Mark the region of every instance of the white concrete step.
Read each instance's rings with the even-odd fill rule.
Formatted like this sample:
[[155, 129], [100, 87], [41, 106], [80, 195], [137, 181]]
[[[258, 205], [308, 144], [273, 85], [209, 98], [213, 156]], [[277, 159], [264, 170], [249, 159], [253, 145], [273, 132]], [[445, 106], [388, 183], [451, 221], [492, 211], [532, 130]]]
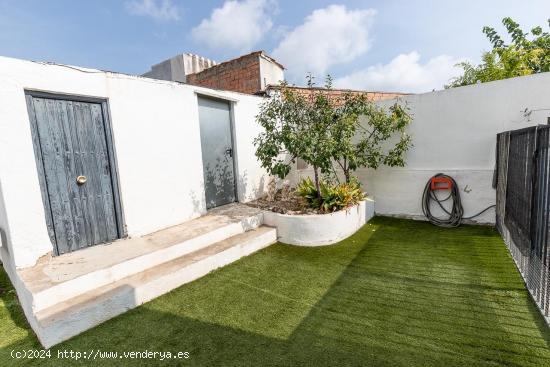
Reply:
[[110, 284], [122, 279], [145, 271], [158, 265], [199, 250], [215, 243], [258, 227], [263, 221], [262, 212], [257, 209], [236, 203], [214, 209], [204, 216], [142, 237], [120, 240], [110, 244], [94, 246], [71, 253], [56, 257], [49, 256], [43, 259], [34, 267], [18, 271], [25, 287], [26, 297], [31, 301], [33, 313], [37, 313], [58, 303], [85, 294], [101, 286]]
[[102, 286], [81, 295], [50, 306], [35, 314], [31, 324], [43, 346], [48, 348], [139, 305], [168, 292], [184, 284], [197, 279], [218, 268], [226, 265], [276, 242], [276, 228], [261, 226], [255, 229], [242, 233], [161, 264], [139, 273]]

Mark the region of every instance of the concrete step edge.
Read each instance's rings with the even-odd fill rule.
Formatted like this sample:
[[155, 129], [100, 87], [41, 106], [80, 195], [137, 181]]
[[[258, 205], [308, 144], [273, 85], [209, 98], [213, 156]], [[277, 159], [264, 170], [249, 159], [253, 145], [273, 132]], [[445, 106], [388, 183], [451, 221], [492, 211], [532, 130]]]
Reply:
[[100, 269], [56, 285], [40, 292], [35, 293], [29, 292], [31, 294], [34, 313], [38, 312], [61, 302], [75, 297], [100, 287], [141, 272], [156, 266], [209, 246], [213, 244], [257, 227], [261, 224], [261, 218], [260, 214], [245, 218], [237, 222], [228, 224], [209, 232], [204, 233], [168, 247], [164, 248], [129, 259], [106, 268]]
[[97, 290], [99, 294], [86, 296], [82, 295], [72, 300], [61, 302], [35, 314], [36, 333], [45, 347], [49, 347], [69, 338], [170, 291], [182, 285], [193, 281], [221, 267], [225, 266], [272, 244], [276, 242], [276, 229], [269, 227], [262, 226], [255, 229], [235, 236], [179, 258], [139, 274], [134, 275]]

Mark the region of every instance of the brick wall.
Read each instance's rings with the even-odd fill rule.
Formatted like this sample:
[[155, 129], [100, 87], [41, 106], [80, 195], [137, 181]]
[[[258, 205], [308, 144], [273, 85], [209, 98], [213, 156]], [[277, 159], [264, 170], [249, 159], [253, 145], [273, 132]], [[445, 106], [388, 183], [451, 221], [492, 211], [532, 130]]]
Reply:
[[[362, 91], [350, 90], [332, 89], [328, 91], [321, 88], [314, 88], [314, 90], [322, 90], [328, 94], [329, 98], [337, 103], [339, 102], [345, 93], [360, 94], [365, 94], [369, 100], [376, 101], [391, 99], [401, 96], [408, 95], [408, 93], [388, 92], [376, 92]], [[310, 89], [302, 87], [292, 87], [286, 87], [293, 90], [296, 92], [301, 94], [306, 97], [313, 93]], [[277, 88], [276, 86], [271, 88]]]
[[186, 83], [200, 86], [217, 89], [227, 90], [250, 94], [258, 93], [261, 89], [260, 62], [260, 53], [256, 52], [213, 66], [198, 73], [187, 75]]

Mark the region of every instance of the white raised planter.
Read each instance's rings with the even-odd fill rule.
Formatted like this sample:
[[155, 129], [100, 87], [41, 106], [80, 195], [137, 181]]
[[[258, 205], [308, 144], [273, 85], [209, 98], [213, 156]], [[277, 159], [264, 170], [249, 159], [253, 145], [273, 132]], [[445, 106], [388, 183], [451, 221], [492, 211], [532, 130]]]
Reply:
[[368, 198], [355, 206], [344, 210], [328, 214], [301, 215], [283, 214], [267, 211], [264, 212], [264, 224], [277, 228], [277, 236], [279, 241], [283, 243], [304, 246], [323, 246], [333, 244], [342, 240], [350, 236], [354, 233], [374, 216], [374, 208], [375, 204], [374, 200]]

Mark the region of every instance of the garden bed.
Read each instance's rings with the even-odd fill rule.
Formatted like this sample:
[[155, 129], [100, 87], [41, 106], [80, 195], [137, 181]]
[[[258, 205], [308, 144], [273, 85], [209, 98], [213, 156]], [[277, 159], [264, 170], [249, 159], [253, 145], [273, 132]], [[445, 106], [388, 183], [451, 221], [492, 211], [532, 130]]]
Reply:
[[345, 209], [330, 213], [320, 214], [283, 214], [268, 210], [264, 211], [264, 224], [277, 228], [277, 237], [280, 242], [293, 245], [314, 247], [315, 246], [324, 246], [336, 243], [352, 235], [374, 216], [374, 201], [368, 198], [355, 205]]
[[247, 205], [269, 211], [282, 214], [322, 214], [320, 210], [318, 209], [308, 207], [301, 197], [296, 194], [294, 190], [289, 190], [285, 192], [282, 190], [278, 190], [276, 194], [274, 194], [272, 198], [266, 196], [250, 202]]
[[309, 247], [330, 245], [345, 239], [353, 234], [374, 216], [374, 202], [370, 197], [342, 209], [328, 213], [319, 209], [308, 206], [304, 199], [297, 194], [296, 190], [287, 188], [279, 190], [272, 194], [251, 202], [248, 205], [264, 210], [264, 224], [277, 228], [277, 237], [283, 243]]

